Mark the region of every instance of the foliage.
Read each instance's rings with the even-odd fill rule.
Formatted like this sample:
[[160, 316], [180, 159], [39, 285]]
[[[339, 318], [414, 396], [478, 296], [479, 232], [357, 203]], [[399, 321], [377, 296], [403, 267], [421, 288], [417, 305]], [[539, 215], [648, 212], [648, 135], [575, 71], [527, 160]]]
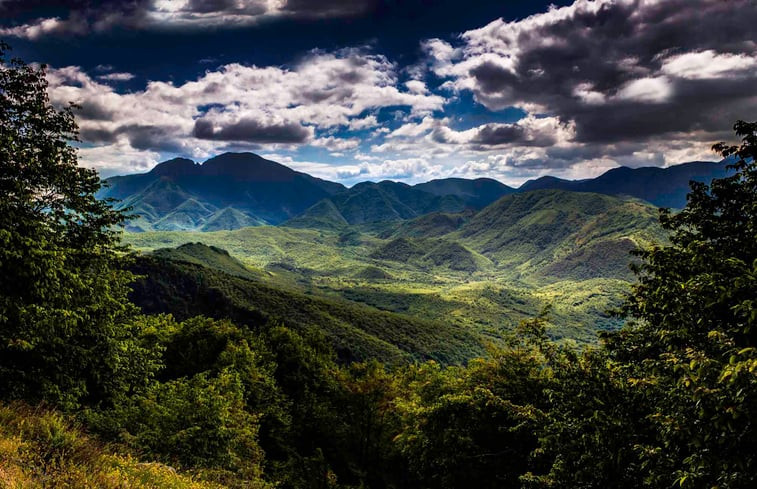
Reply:
[[743, 141], [740, 146], [715, 145], [724, 157], [735, 155], [734, 174], [706, 185], [693, 181], [687, 205], [679, 214], [662, 209], [659, 217], [664, 228], [671, 232], [670, 244], [637, 252], [642, 261], [635, 269], [639, 277], [622, 311], [635, 321], [620, 331], [606, 335], [603, 347], [578, 354], [567, 352], [555, 374], [547, 420], [540, 432], [541, 448], [534, 452], [546, 466], [540, 473], [528, 473], [522, 480], [535, 487], [636, 487], [745, 488], [755, 486], [756, 463], [757, 360], [754, 330], [757, 255], [757, 163], [757, 123], [738, 122], [734, 128]]
[[403, 454], [407, 459], [420, 487], [448, 489], [463, 487], [479, 487], [484, 488], [513, 487], [528, 464], [530, 452], [536, 448], [537, 439], [534, 433], [542, 414], [538, 406], [543, 404], [543, 373], [538, 362], [529, 351], [514, 349], [494, 352], [491, 359], [474, 361], [468, 368], [440, 370], [435, 364], [428, 364], [408, 372], [407, 386], [408, 398], [400, 404], [405, 423], [397, 441]]
[[77, 166], [77, 152], [69, 143], [77, 139], [77, 130], [71, 106], [56, 110], [48, 100], [44, 67], [34, 68], [18, 60], [5, 61], [6, 46], [0, 44], [0, 277], [0, 384], [3, 397], [48, 401], [71, 409], [83, 402], [93, 403], [111, 400], [145, 384], [154, 368], [154, 356], [136, 341], [138, 325], [132, 322], [136, 310], [125, 300], [132, 274], [118, 269], [119, 245], [115, 226], [123, 222], [123, 215], [94, 197], [101, 183], [96, 172]]
[[653, 387], [648, 390], [649, 415], [659, 432], [659, 438], [643, 448], [642, 459], [651, 466], [647, 479], [655, 484], [676, 483], [683, 487], [751, 487], [757, 482], [757, 423], [757, 302], [757, 162], [757, 124], [740, 121], [733, 127], [743, 143], [737, 147], [720, 143], [713, 147], [725, 157], [735, 156], [734, 175], [713, 181], [710, 186], [694, 182], [685, 208], [678, 214], [661, 211], [662, 226], [671, 231], [671, 246], [655, 248], [641, 253], [643, 263], [638, 269], [640, 280], [626, 306], [626, 312], [638, 319], [636, 325], [610, 338], [607, 349], [615, 361], [628, 365], [628, 375]]

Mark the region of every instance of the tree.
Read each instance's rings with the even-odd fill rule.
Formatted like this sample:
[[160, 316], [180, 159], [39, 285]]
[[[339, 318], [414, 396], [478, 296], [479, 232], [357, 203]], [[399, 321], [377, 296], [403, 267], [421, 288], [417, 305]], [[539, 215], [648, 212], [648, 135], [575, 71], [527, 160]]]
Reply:
[[119, 247], [116, 226], [124, 221], [124, 215], [94, 197], [101, 184], [96, 171], [78, 166], [77, 149], [70, 144], [78, 140], [72, 105], [55, 108], [48, 99], [45, 67], [34, 68], [17, 59], [6, 61], [7, 45], [0, 43], [0, 389], [2, 397], [49, 401], [67, 409], [83, 403], [97, 403], [123, 394], [147, 380], [155, 366], [153, 354], [139, 345], [134, 318], [136, 309], [125, 299], [132, 276], [118, 267], [123, 250]]
[[733, 128], [742, 141], [739, 146], [716, 144], [713, 148], [726, 158], [733, 158], [733, 176], [715, 180], [709, 185], [693, 183], [686, 207], [678, 214], [662, 209], [660, 219], [664, 228], [671, 232], [670, 245], [640, 252], [643, 262], [637, 269], [639, 280], [625, 307], [625, 312], [636, 320], [633, 325], [608, 338], [607, 350], [613, 362], [626, 370], [626, 375], [644, 392], [649, 408], [647, 419], [654, 423], [658, 436], [648, 444], [636, 447], [646, 469], [646, 482], [656, 487], [664, 486], [737, 488], [757, 486], [757, 295], [757, 123], [738, 121]]

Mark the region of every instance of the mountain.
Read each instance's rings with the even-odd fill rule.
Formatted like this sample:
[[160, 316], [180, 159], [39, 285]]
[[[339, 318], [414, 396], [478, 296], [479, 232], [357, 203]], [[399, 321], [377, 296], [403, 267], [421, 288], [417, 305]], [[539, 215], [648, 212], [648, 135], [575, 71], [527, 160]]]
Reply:
[[400, 182], [383, 181], [378, 183], [370, 182], [362, 182], [346, 190], [331, 196], [310, 208], [300, 216], [286, 223], [287, 226], [320, 228], [324, 226], [334, 228], [350, 225], [407, 220], [433, 212], [460, 212], [466, 208], [465, 199], [455, 195], [437, 195]]
[[[299, 172], [251, 153], [225, 153], [199, 164], [187, 159], [179, 158], [160, 163], [148, 173], [114, 177], [105, 180], [108, 186], [99, 192], [98, 197], [116, 199], [118, 208], [131, 208], [135, 217], [126, 226], [127, 231], [140, 232], [153, 230], [174, 231], [210, 231], [231, 230], [249, 226], [284, 224], [289, 227], [328, 230], [343, 230], [352, 225], [359, 225], [370, 231], [399, 236], [441, 235], [461, 226], [461, 217], [449, 218], [443, 214], [468, 214], [481, 209], [504, 197], [536, 190], [559, 190], [634, 197], [662, 207], [682, 208], [685, 204], [690, 180], [708, 182], [728, 174], [725, 162], [691, 162], [664, 168], [614, 168], [596, 178], [572, 181], [549, 176], [529, 181], [516, 190], [493, 179], [445, 178], [414, 185], [391, 181], [359, 183], [350, 188]], [[439, 214], [424, 222], [423, 216]], [[437, 224], [442, 227], [436, 231], [430, 229]]]
[[249, 225], [278, 224], [301, 213], [317, 202], [346, 189], [340, 184], [319, 179], [250, 153], [225, 153], [199, 164], [187, 159], [179, 158], [160, 163], [148, 173], [115, 177], [105, 180], [107, 186], [98, 194], [98, 198], [112, 198], [120, 201], [118, 208], [131, 207], [140, 218], [132, 222], [127, 229], [134, 231], [155, 230], [209, 230], [232, 229]]
[[526, 182], [519, 188], [518, 192], [547, 189], [567, 190], [579, 192], [593, 192], [611, 195], [626, 195], [641, 199], [660, 207], [683, 208], [686, 203], [686, 196], [690, 190], [689, 181], [693, 180], [707, 183], [716, 178], [722, 178], [729, 174], [725, 162], [706, 162], [698, 161], [671, 166], [666, 168], [652, 167], [634, 168], [622, 167], [611, 169], [597, 178], [571, 181], [548, 176]]
[[522, 274], [555, 279], [568, 279], [581, 280], [598, 277], [632, 279], [629, 267], [629, 250], [666, 239], [659, 226], [657, 209], [651, 205], [634, 198], [620, 198], [607, 195], [559, 190], [537, 190], [506, 196], [477, 213], [457, 231], [448, 236], [491, 259], [499, 266], [517, 270]]
[[516, 192], [517, 190], [493, 179], [485, 178], [472, 179], [454, 178], [447, 178], [445, 179], [438, 179], [415, 185], [414, 188], [439, 196], [452, 195], [461, 198], [466, 205], [473, 208], [480, 209], [504, 196]]

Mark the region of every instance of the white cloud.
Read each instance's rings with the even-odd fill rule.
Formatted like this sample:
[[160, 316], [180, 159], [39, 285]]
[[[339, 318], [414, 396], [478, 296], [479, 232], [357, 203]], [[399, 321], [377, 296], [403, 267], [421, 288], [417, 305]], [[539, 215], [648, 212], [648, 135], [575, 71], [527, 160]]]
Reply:
[[108, 81], [129, 81], [135, 78], [134, 74], [123, 72], [118, 72], [116, 73], [109, 73], [104, 75], [100, 75], [96, 78], [103, 80]]
[[351, 130], [356, 131], [365, 129], [369, 129], [380, 125], [375, 115], [369, 115], [364, 117], [355, 117], [349, 120], [347, 127]]
[[342, 151], [356, 149], [360, 144], [360, 140], [356, 138], [342, 138], [331, 136], [314, 139], [311, 144], [312, 146], [328, 148], [331, 151]]
[[96, 147], [79, 148], [80, 164], [85, 167], [97, 169], [103, 177], [128, 173], [136, 173], [148, 171], [158, 163], [160, 156], [158, 152], [137, 150], [131, 147], [127, 141], [120, 141], [111, 145]]
[[626, 100], [639, 102], [658, 103], [663, 103], [670, 99], [672, 92], [672, 87], [668, 77], [654, 77], [652, 78], [644, 78], [630, 81], [621, 87], [615, 98], [619, 100]]
[[404, 106], [412, 115], [421, 116], [443, 108], [445, 98], [431, 93], [409, 93], [400, 89], [395, 65], [384, 57], [358, 49], [346, 49], [335, 53], [314, 52], [292, 68], [247, 66], [239, 64], [228, 64], [181, 84], [162, 81], [149, 81], [143, 90], [123, 94], [101, 80], [127, 79], [126, 74], [112, 74], [94, 78], [75, 66], [49, 70], [48, 76], [51, 100], [59, 105], [77, 101], [83, 108], [78, 117], [83, 141], [98, 145], [115, 145], [127, 141], [136, 149], [168, 153], [201, 154], [236, 143], [245, 144], [254, 143], [265, 144], [270, 148], [288, 148], [308, 142], [336, 151], [354, 150], [359, 144], [359, 140], [332, 135], [315, 139], [315, 130], [330, 131], [345, 127], [356, 130], [379, 125], [375, 115], [363, 115], [385, 107]]
[[757, 55], [718, 53], [711, 49], [705, 51], [686, 53], [669, 57], [664, 60], [661, 71], [667, 75], [696, 80], [749, 75], [757, 68]]

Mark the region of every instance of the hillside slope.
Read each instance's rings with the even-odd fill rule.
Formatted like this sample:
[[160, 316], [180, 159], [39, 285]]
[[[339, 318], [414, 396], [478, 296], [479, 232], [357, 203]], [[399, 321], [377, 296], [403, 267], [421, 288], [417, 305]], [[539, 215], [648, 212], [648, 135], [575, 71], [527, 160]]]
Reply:
[[225, 251], [194, 243], [191, 247], [191, 260], [186, 259], [188, 251], [183, 247], [174, 250], [164, 249], [151, 255], [138, 256], [132, 270], [141, 277], [134, 285], [131, 299], [147, 313], [171, 313], [181, 320], [197, 315], [229, 319], [254, 328], [270, 321], [279, 321], [294, 329], [317, 328], [333, 341], [336, 351], [342, 360], [367, 360], [373, 358], [394, 364], [417, 360], [433, 359], [446, 364], [462, 362], [484, 351], [475, 334], [458, 326], [381, 311], [344, 300], [309, 295], [297, 290], [284, 288], [263, 281], [225, 273], [230, 258]]
[[494, 260], [499, 266], [515, 270], [522, 274], [563, 279], [614, 278], [632, 279], [628, 266], [630, 249], [663, 240], [664, 236], [657, 221], [657, 211], [653, 206], [634, 199], [622, 199], [605, 195], [557, 190], [540, 190], [506, 196], [478, 213], [452, 235], [471, 248]]

